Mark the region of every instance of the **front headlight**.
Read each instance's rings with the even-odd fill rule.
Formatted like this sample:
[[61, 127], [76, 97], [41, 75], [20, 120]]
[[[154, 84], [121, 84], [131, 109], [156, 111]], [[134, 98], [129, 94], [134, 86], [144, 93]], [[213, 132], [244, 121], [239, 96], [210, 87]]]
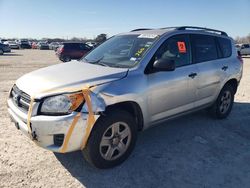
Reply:
[[82, 93], [77, 93], [73, 94], [66, 94], [49, 97], [45, 99], [44, 100], [41, 106], [40, 111], [41, 114], [52, 115], [62, 115], [69, 114], [73, 111], [77, 109], [84, 101], [84, 98]]

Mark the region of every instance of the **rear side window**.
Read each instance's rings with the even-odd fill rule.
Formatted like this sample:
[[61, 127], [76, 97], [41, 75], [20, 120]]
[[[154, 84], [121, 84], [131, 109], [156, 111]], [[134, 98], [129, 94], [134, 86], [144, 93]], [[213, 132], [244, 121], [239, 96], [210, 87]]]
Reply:
[[81, 49], [79, 47], [79, 43], [65, 43], [64, 46], [65, 49], [76, 50]]
[[223, 58], [226, 58], [231, 56], [232, 52], [231, 41], [228, 39], [222, 38], [218, 38], [219, 45], [222, 53]]
[[65, 50], [66, 48], [67, 50], [71, 48], [71, 44], [69, 43], [67, 43], [63, 45]]
[[78, 43], [73, 43], [72, 46], [73, 49], [78, 50], [80, 49], [80, 44]]
[[89, 50], [90, 49], [89, 46], [88, 46], [85, 44], [81, 44], [79, 45], [81, 50]]
[[192, 49], [194, 58], [194, 62], [197, 63], [213, 60], [217, 59], [218, 57], [216, 44], [215, 37], [207, 35], [191, 35], [191, 41], [192, 39], [191, 45], [192, 43]]

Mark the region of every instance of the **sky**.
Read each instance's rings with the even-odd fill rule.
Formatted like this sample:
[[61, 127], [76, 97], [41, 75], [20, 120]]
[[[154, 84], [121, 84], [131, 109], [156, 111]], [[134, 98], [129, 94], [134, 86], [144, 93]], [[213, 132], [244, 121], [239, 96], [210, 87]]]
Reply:
[[158, 28], [174, 26], [188, 25], [206, 27], [226, 31], [231, 37], [242, 36], [247, 36], [250, 32], [250, 0], [0, 0], [0, 38], [54, 38], [58, 37], [66, 39], [74, 37], [89, 38], [93, 38], [101, 33], [105, 33], [111, 36], [118, 33], [125, 32], [138, 28]]

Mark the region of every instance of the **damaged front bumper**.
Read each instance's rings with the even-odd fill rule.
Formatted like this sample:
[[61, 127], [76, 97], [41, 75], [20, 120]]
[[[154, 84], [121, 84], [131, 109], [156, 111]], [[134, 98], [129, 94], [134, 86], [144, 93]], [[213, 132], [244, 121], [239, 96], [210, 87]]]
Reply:
[[[30, 138], [39, 146], [54, 152], [61, 152], [65, 141], [65, 138], [71, 126], [74, 119], [79, 112], [74, 112], [68, 115], [58, 116], [52, 116], [38, 115], [32, 114], [30, 120], [31, 134], [29, 131], [27, 124], [28, 115], [21, 110], [15, 105], [11, 99], [8, 99], [7, 104], [8, 102], [8, 111], [12, 120], [15, 124], [17, 128], [23, 132], [24, 134]], [[70, 152], [82, 149], [81, 148], [82, 140], [83, 140], [86, 132], [87, 123], [88, 119], [88, 112], [82, 112], [72, 131], [71, 136], [67, 143], [67, 149], [63, 152]], [[96, 121], [99, 117], [99, 115], [94, 115]]]

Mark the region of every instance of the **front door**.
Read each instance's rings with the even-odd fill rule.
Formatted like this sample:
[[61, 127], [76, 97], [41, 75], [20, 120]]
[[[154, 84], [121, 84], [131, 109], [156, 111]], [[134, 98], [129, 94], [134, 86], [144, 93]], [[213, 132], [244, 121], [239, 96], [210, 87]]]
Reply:
[[188, 35], [176, 35], [166, 40], [160, 47], [157, 51], [150, 63], [151, 63], [160, 58], [169, 59], [175, 61], [176, 69], [173, 71], [155, 72], [148, 74], [148, 86], [149, 90], [148, 99], [148, 107], [150, 114], [151, 123], [157, 122], [159, 120], [167, 118], [189, 110], [194, 108], [194, 104], [196, 91], [196, 81], [197, 69], [195, 64], [191, 64], [190, 50], [189, 39]]

